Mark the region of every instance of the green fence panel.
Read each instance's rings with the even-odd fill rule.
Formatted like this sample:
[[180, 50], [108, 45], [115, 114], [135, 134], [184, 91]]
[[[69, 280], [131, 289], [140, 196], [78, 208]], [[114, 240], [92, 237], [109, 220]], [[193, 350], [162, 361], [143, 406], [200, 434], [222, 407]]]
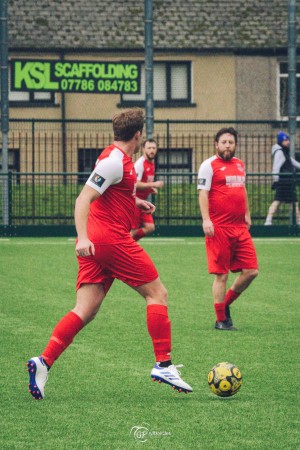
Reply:
[[[75, 235], [74, 218], [73, 216], [75, 201], [84, 184], [84, 180], [88, 177], [87, 173], [78, 172], [74, 173], [60, 173], [56, 172], [48, 173], [11, 173], [5, 174], [0, 174], [0, 188], [1, 192], [0, 209], [0, 235], [5, 236], [12, 235], [33, 235], [37, 233], [41, 235]], [[157, 178], [164, 180], [165, 186], [152, 199], [156, 206], [155, 218], [156, 228], [155, 235], [202, 235], [201, 218], [199, 209], [197, 185], [197, 173], [193, 172], [188, 173], [184, 172], [171, 173], [167, 172], [157, 172]], [[253, 232], [262, 235], [297, 235], [300, 228], [297, 224], [295, 206], [287, 204], [281, 204], [273, 220], [273, 226], [264, 226], [264, 224], [268, 209], [274, 198], [274, 193], [271, 189], [272, 177], [271, 173], [248, 173], [247, 178], [247, 188], [253, 227]], [[4, 177], [8, 177], [9, 192], [7, 198], [3, 197], [2, 186]], [[4, 224], [3, 215], [5, 202], [9, 205], [9, 222]], [[300, 174], [293, 174], [295, 191], [299, 189]]]

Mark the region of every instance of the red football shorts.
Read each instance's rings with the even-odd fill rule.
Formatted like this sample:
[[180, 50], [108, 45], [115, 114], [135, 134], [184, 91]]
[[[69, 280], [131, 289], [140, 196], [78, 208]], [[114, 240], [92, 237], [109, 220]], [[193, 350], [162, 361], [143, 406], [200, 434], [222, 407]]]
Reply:
[[132, 229], [136, 229], [140, 228], [142, 224], [149, 223], [153, 224], [154, 222], [153, 216], [152, 214], [148, 214], [139, 208], [137, 207], [135, 208], [134, 217], [132, 223]]
[[78, 272], [76, 289], [78, 290], [82, 284], [103, 283], [105, 292], [107, 293], [114, 279], [116, 278], [133, 287], [138, 286], [154, 281], [158, 277], [158, 273], [151, 259], [144, 249], [135, 241], [130, 236], [124, 242], [116, 244], [95, 244], [95, 254], [87, 257], [77, 257], [79, 266]]
[[256, 252], [251, 235], [246, 226], [244, 227], [226, 226], [228, 227], [215, 227], [215, 234], [211, 237], [206, 237], [206, 248], [208, 268], [208, 272], [214, 274], [227, 274], [229, 271], [234, 272], [238, 272], [244, 269], [258, 269], [258, 264]]

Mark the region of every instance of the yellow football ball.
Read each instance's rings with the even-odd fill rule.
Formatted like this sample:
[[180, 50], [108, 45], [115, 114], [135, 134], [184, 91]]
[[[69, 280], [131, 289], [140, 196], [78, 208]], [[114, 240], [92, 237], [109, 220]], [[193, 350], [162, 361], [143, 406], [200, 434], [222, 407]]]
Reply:
[[216, 395], [222, 397], [229, 397], [234, 395], [238, 392], [241, 387], [242, 383], [242, 375], [238, 367], [228, 362], [222, 362], [215, 365], [210, 371], [208, 375], [208, 383], [211, 391]]

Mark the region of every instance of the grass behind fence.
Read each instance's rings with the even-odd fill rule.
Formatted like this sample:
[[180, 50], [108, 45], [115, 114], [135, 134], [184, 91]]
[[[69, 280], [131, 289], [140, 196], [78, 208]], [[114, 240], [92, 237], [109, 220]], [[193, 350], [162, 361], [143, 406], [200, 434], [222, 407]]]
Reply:
[[[194, 392], [188, 395], [178, 394], [167, 386], [150, 382], [150, 372], [154, 361], [151, 342], [146, 331], [144, 300], [121, 282], [115, 281], [96, 319], [77, 336], [71, 346], [54, 365], [50, 372], [45, 401], [33, 401], [27, 392], [26, 360], [42, 351], [56, 323], [74, 304], [77, 265], [74, 253], [74, 242], [63, 238], [0, 240], [1, 286], [1, 364], [2, 374], [0, 446], [2, 450], [33, 448], [57, 450], [160, 448], [187, 449], [279, 449], [298, 448], [300, 440], [299, 413], [299, 323], [300, 301], [298, 278], [300, 239], [256, 240], [261, 274], [232, 308], [234, 323], [240, 330], [234, 334], [213, 330], [214, 316], [211, 294], [212, 277], [207, 274], [204, 239], [145, 239], [141, 242], [156, 263], [162, 279], [169, 291], [169, 309], [173, 330], [173, 359], [175, 364], [184, 363], [183, 378], [194, 387]], [[221, 400], [209, 392], [206, 375], [213, 365], [227, 359], [240, 367], [244, 381], [240, 391], [233, 399]], [[132, 432], [141, 426], [148, 430], [145, 443]]]
[[[49, 175], [37, 178], [33, 184], [31, 178], [13, 185], [11, 193], [11, 210], [12, 225], [73, 225], [74, 221], [73, 217], [75, 201], [84, 184], [77, 184], [77, 176], [71, 175], [66, 178]], [[165, 186], [152, 199], [156, 206], [155, 216], [157, 225], [200, 225], [200, 215], [196, 179], [196, 175], [185, 175], [185, 182], [178, 183], [175, 175], [165, 178]], [[262, 176], [249, 176], [247, 188], [251, 213], [254, 225], [263, 225], [269, 207], [274, 197], [274, 191], [271, 190], [270, 178]], [[282, 204], [274, 218], [273, 224], [290, 224], [290, 212], [289, 205]], [[75, 179], [70, 183], [70, 177]]]

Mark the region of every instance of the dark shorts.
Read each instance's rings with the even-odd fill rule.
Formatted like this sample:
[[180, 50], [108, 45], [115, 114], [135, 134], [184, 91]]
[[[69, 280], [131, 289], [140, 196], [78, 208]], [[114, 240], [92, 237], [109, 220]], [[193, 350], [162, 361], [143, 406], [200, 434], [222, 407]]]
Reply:
[[158, 277], [158, 273], [151, 259], [144, 249], [130, 237], [125, 242], [114, 244], [95, 244], [95, 255], [84, 257], [77, 257], [79, 266], [78, 272], [76, 289], [78, 290], [82, 284], [103, 283], [106, 294], [115, 278], [116, 278], [133, 287], [142, 285], [153, 281]]
[[206, 246], [208, 269], [209, 273], [216, 274], [226, 274], [230, 272], [239, 272], [243, 269], [258, 269], [258, 264], [256, 252], [251, 235], [246, 226], [244, 227], [226, 226], [228, 227], [215, 227], [215, 234], [211, 237], [206, 237]]
[[292, 180], [284, 179], [286, 180], [280, 180], [276, 190], [275, 196], [275, 200], [278, 201], [286, 203], [293, 203], [297, 201], [296, 191], [295, 186]]

